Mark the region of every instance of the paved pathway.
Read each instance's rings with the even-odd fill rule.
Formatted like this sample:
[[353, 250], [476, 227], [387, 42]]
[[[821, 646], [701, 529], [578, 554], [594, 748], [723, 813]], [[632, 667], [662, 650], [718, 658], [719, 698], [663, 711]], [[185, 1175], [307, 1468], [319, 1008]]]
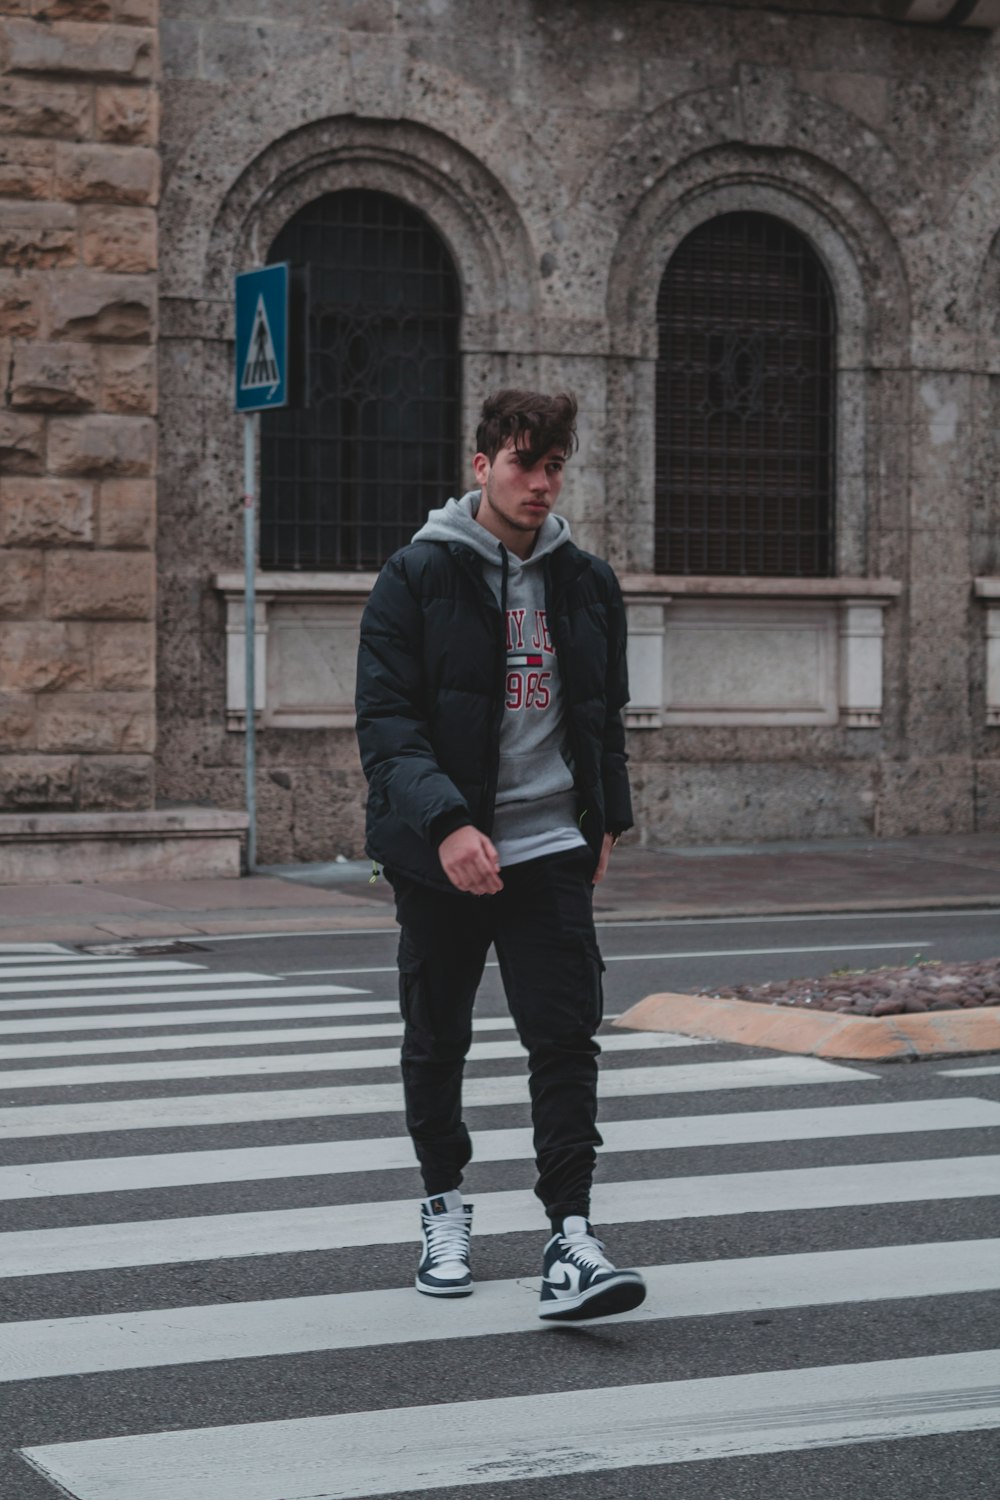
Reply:
[[[939, 908], [1000, 904], [1000, 832], [880, 841], [832, 840], [803, 843], [649, 850], [625, 845], [615, 852], [609, 877], [596, 893], [598, 919]], [[285, 867], [244, 880], [183, 880], [14, 887], [0, 885], [0, 940], [84, 943], [267, 931], [332, 931], [391, 923], [393, 894], [382, 877], [369, 884], [370, 864], [357, 863]]]

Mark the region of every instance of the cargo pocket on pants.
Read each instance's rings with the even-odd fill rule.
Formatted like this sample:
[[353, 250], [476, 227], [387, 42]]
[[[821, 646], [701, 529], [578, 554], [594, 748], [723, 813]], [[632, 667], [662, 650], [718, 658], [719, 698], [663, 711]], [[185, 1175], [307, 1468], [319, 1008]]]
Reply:
[[595, 944], [587, 944], [585, 949], [584, 968], [587, 995], [590, 1006], [588, 1014], [592, 1019], [592, 1029], [596, 1032], [602, 1023], [604, 1008], [603, 979], [606, 969], [604, 962]]
[[400, 1012], [403, 1020], [409, 1025], [418, 1025], [420, 1013], [419, 996], [423, 959], [400, 946], [397, 957]]

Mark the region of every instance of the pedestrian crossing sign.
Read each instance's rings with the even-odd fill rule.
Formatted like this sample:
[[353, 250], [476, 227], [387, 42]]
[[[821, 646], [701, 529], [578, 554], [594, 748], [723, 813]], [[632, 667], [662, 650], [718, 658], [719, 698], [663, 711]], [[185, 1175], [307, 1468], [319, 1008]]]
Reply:
[[235, 380], [235, 410], [244, 412], [282, 407], [288, 404], [288, 304], [289, 268], [287, 263], [280, 263], [237, 275], [235, 279], [236, 345]]

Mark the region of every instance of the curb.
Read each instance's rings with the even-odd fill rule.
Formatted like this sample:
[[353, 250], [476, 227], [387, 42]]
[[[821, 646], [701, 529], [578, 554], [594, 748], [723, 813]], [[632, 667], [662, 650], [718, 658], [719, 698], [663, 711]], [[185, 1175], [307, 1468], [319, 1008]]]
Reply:
[[728, 905], [667, 902], [651, 906], [602, 905], [595, 903], [595, 924], [625, 919], [636, 921], [745, 918], [833, 914], [845, 915], [873, 913], [959, 911], [970, 908], [991, 910], [1000, 907], [1000, 894], [979, 894], [970, 896], [933, 896], [861, 899], [763, 902], [735, 902]]
[[[335, 934], [339, 931], [395, 926], [393, 904], [364, 903], [368, 910], [288, 909], [249, 908], [246, 912], [215, 916], [205, 912], [160, 910], [146, 916], [112, 912], [82, 916], [53, 916], [41, 919], [3, 918], [0, 898], [0, 941], [124, 942], [171, 938], [181, 939], [275, 932], [317, 932]], [[865, 914], [874, 912], [919, 911], [929, 912], [971, 908], [990, 909], [1000, 906], [1000, 894], [959, 897], [923, 897], [863, 900], [762, 903], [742, 902], [730, 905], [664, 903], [643, 906], [613, 905], [595, 907], [595, 925], [625, 922], [638, 924], [649, 921], [725, 920], [730, 918]]]
[[340, 932], [396, 927], [394, 910], [388, 905], [383, 915], [332, 915], [323, 911], [295, 916], [280, 911], [271, 916], [257, 912], [241, 917], [222, 919], [186, 914], [175, 919], [130, 919], [125, 916], [94, 917], [88, 921], [55, 919], [42, 922], [0, 925], [0, 943], [49, 941], [75, 944], [115, 942], [140, 944], [145, 941], [209, 939], [213, 937], [228, 937], [314, 933], [333, 936]]
[[716, 999], [668, 992], [647, 996], [614, 1021], [614, 1027], [645, 1031], [674, 1032], [711, 1041], [723, 1041], [820, 1058], [877, 1061], [907, 1060], [1000, 1051], [1000, 1006], [879, 1018], [856, 1016], [728, 999]]

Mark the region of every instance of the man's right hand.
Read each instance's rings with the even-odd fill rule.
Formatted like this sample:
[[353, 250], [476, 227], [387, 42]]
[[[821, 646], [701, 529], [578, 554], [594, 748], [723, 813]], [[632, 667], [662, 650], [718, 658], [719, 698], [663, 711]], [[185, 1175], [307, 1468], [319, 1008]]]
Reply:
[[493, 895], [504, 888], [499, 876], [500, 864], [496, 849], [488, 837], [472, 825], [465, 825], [446, 837], [438, 847], [438, 854], [442, 867], [450, 882], [460, 891], [478, 895]]

